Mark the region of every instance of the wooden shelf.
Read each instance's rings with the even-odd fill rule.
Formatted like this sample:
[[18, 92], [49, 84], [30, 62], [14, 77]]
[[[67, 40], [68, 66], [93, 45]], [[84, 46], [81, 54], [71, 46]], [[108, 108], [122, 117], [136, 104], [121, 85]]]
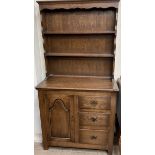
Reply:
[[89, 53], [46, 53], [43, 55], [48, 56], [52, 56], [65, 57], [65, 56], [68, 57], [108, 57], [112, 58], [115, 56], [112, 54], [103, 54]]
[[46, 35], [68, 35], [66, 34], [71, 35], [84, 35], [84, 34], [88, 35], [92, 35], [95, 34], [93, 35], [97, 34], [95, 35], [102, 34], [100, 35], [107, 34], [116, 34], [116, 31], [110, 31], [96, 32], [52, 32], [44, 31], [43, 34]]
[[36, 87], [38, 89], [53, 89], [58, 90], [56, 89], [63, 90], [97, 90], [104, 91], [102, 90], [111, 91], [118, 91], [118, 87], [115, 84], [111, 79], [107, 79], [99, 77], [80, 76], [75, 77], [73, 76], [53, 75], [54, 76], [50, 76], [47, 78]]

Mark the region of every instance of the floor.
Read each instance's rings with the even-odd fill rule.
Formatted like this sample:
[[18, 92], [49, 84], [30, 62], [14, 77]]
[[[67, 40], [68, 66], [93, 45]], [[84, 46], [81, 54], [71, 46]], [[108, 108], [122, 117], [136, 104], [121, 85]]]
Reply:
[[[53, 147], [49, 148], [49, 150], [43, 150], [42, 145], [39, 143], [35, 143], [34, 146], [34, 155], [107, 155], [107, 152], [105, 151], [94, 150], [82, 149], [67, 148], [63, 148]], [[120, 155], [119, 152], [118, 146], [114, 146], [113, 151], [113, 155]]]

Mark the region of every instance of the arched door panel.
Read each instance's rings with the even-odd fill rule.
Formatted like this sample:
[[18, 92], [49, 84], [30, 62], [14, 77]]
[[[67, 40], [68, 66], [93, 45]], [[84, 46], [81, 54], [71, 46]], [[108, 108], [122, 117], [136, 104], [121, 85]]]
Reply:
[[72, 132], [72, 123], [73, 123], [71, 119], [73, 116], [73, 110], [72, 105], [73, 107], [72, 98], [71, 96], [61, 95], [54, 95], [50, 94], [52, 95], [48, 95], [48, 102], [47, 100], [48, 108], [48, 127], [49, 125], [48, 132], [48, 139], [51, 140], [69, 141], [70, 141], [73, 139]]

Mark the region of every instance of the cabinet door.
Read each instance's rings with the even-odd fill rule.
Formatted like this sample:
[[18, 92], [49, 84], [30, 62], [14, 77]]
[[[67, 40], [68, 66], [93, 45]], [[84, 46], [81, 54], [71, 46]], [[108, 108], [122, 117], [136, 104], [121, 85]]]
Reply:
[[48, 113], [48, 140], [65, 141], [73, 141], [74, 139], [74, 138], [73, 131], [74, 133], [73, 124], [73, 100], [71, 96], [63, 95], [57, 95], [49, 94], [47, 95]]

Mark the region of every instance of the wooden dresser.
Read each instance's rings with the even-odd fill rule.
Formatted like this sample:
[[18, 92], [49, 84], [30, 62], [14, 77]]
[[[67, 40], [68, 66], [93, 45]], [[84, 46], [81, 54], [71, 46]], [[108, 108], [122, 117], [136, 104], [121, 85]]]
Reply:
[[115, 59], [115, 45], [118, 2], [118, 0], [56, 0], [54, 1], [38, 1], [41, 14], [42, 34], [44, 42], [46, 70], [46, 79], [39, 84], [36, 88], [38, 91], [40, 111], [42, 131], [44, 149], [47, 149], [51, 146], [85, 148], [107, 150], [110, 155], [112, 154], [114, 127], [116, 100], [116, 96], [118, 89], [117, 85], [113, 78]]

